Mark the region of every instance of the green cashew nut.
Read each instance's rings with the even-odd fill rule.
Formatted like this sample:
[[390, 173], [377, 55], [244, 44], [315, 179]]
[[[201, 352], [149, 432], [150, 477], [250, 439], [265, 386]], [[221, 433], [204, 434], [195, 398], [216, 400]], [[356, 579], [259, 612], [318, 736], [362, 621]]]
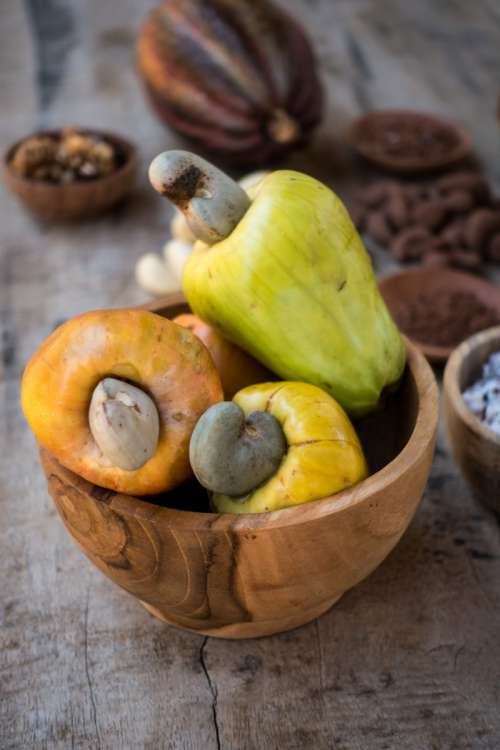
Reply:
[[242, 409], [235, 402], [221, 402], [210, 407], [199, 420], [192, 434], [190, 444], [190, 462], [198, 481], [210, 491], [236, 497], [247, 494], [276, 473], [287, 449], [287, 442], [280, 424], [276, 418], [267, 412], [257, 411], [246, 417]]

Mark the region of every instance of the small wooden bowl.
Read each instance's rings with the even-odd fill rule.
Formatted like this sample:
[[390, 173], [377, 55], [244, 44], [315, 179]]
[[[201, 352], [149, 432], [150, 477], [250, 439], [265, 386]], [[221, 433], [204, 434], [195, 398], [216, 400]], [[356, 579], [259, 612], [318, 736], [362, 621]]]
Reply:
[[[417, 507], [426, 482], [432, 460], [438, 417], [438, 391], [433, 374], [424, 357], [408, 342], [408, 366], [399, 391], [389, 396], [384, 411], [361, 420], [357, 426], [373, 474], [355, 487], [312, 503], [263, 514], [216, 514], [193, 511], [200, 499], [193, 482], [156, 500], [164, 505], [98, 488], [65, 469], [43, 448], [40, 453], [50, 492], [65, 525], [85, 555], [108, 577], [140, 600], [150, 613], [173, 625], [212, 636], [231, 638], [259, 637], [295, 628], [325, 613], [344, 593], [371, 573], [391, 551], [407, 527]], [[164, 302], [157, 303], [156, 312], [170, 318], [189, 309], [180, 295], [173, 295]]]
[[[403, 174], [421, 174], [447, 168], [461, 161], [471, 153], [471, 138], [465, 130], [437, 116], [409, 110], [383, 110], [370, 112], [358, 118], [352, 123], [347, 136], [349, 144], [362, 156], [369, 161], [391, 172]], [[390, 130], [395, 136], [399, 133], [403, 136], [410, 120], [418, 127], [447, 139], [449, 143], [449, 149], [444, 153], [433, 156], [430, 150], [427, 156], [416, 156], [403, 152], [399, 155], [386, 153], [379, 137]]]
[[477, 499], [500, 514], [500, 437], [483, 425], [480, 421], [468, 408], [462, 396], [462, 392], [481, 376], [482, 366], [492, 352], [500, 350], [500, 326], [496, 326], [470, 337], [454, 350], [448, 361], [444, 373], [444, 402], [446, 427], [454, 457]]
[[[494, 310], [500, 318], [500, 290], [490, 282], [470, 274], [445, 268], [418, 268], [390, 275], [382, 279], [379, 283], [380, 290], [389, 309], [397, 322], [400, 315], [405, 308], [416, 303], [420, 294], [425, 293], [426, 297], [435, 296], [437, 300], [442, 294], [461, 292], [475, 295], [481, 302]], [[403, 325], [399, 324], [401, 329], [424, 354], [433, 363], [440, 364], [445, 363], [455, 347], [459, 342], [453, 346], [446, 346], [438, 345], [414, 338], [405, 330]]]
[[39, 136], [45, 135], [54, 136], [61, 132], [56, 130], [39, 131], [18, 141], [7, 150], [3, 158], [3, 167], [4, 181], [10, 190], [31, 213], [45, 221], [73, 221], [96, 216], [106, 211], [121, 201], [131, 189], [134, 181], [137, 165], [136, 147], [124, 138], [112, 132], [83, 129], [78, 129], [80, 133], [98, 136], [104, 139], [116, 148], [122, 159], [122, 164], [114, 172], [107, 176], [85, 181], [77, 181], [66, 184], [58, 184], [18, 176], [11, 167], [11, 160], [17, 148], [26, 140], [34, 135]]

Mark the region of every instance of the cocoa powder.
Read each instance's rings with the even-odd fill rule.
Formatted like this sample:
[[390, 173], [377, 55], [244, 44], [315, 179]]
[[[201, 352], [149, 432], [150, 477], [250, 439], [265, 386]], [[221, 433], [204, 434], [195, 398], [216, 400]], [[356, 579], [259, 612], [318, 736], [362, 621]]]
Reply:
[[451, 292], [445, 288], [434, 290], [432, 295], [421, 292], [414, 301], [403, 306], [393, 312], [396, 322], [402, 331], [412, 339], [418, 342], [441, 347], [453, 347], [469, 336], [481, 330], [500, 323], [500, 316], [496, 310], [484, 304], [477, 296], [470, 292], [460, 291]]

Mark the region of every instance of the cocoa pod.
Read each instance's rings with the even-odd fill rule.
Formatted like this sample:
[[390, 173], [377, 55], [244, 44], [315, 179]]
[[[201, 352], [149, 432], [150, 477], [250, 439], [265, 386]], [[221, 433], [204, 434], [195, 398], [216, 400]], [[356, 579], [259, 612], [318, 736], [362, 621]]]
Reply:
[[147, 18], [139, 34], [137, 46], [138, 67], [148, 95], [159, 117], [198, 147], [210, 151], [238, 164], [257, 164], [281, 155], [302, 143], [321, 118], [323, 94], [311, 47], [301, 27], [292, 17], [268, 0], [237, 0], [164, 0]]
[[394, 258], [400, 261], [418, 260], [425, 254], [434, 250], [434, 240], [429, 231], [422, 227], [409, 227], [400, 232], [394, 239], [391, 244], [391, 251]]
[[469, 171], [467, 172], [460, 172], [452, 173], [441, 178], [436, 182], [436, 186], [444, 195], [457, 190], [463, 190], [467, 192], [472, 192], [476, 197], [478, 202], [484, 203], [489, 201], [490, 195], [490, 189], [487, 180], [477, 172]]
[[472, 191], [468, 191], [461, 189], [457, 189], [449, 192], [442, 199], [442, 204], [447, 212], [460, 213], [467, 212], [475, 206], [477, 202], [476, 197]]
[[412, 214], [413, 222], [422, 226], [430, 230], [436, 231], [445, 221], [447, 214], [447, 210], [442, 201], [438, 199], [426, 200], [418, 203], [414, 206]]
[[406, 197], [402, 188], [397, 185], [393, 185], [388, 192], [388, 198], [385, 205], [385, 214], [392, 226], [396, 229], [401, 229], [409, 224], [410, 214], [408, 203]]
[[483, 208], [475, 211], [468, 216], [464, 229], [464, 234], [465, 244], [470, 248], [481, 252], [485, 247], [488, 239], [500, 229], [500, 211], [496, 211], [487, 208]]
[[391, 241], [393, 234], [385, 215], [379, 211], [368, 213], [365, 224], [365, 231], [379, 244], [384, 247], [388, 247]]

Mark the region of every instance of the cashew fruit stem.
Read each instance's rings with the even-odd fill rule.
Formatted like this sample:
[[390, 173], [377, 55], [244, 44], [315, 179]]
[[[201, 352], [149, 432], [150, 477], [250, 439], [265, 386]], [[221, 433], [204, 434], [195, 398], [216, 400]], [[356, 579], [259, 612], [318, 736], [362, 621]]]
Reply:
[[153, 160], [149, 169], [149, 178], [155, 190], [166, 197], [182, 211], [191, 230], [196, 237], [208, 244], [213, 244], [229, 236], [249, 207], [250, 201], [244, 190], [226, 174], [205, 160], [189, 152], [180, 150], [172, 150], [161, 153]]
[[280, 423], [273, 415], [264, 411], [256, 411], [246, 417], [242, 409], [234, 402], [221, 402], [209, 408], [199, 420], [192, 434], [190, 444], [190, 462], [198, 481], [208, 490], [238, 498], [249, 493], [276, 473], [287, 450], [287, 442]]
[[112, 466], [128, 471], [138, 470], [154, 455], [158, 443], [160, 423], [158, 411], [150, 396], [141, 389], [126, 382], [113, 378], [103, 378], [94, 389], [89, 408], [89, 424], [92, 435], [103, 455]]

